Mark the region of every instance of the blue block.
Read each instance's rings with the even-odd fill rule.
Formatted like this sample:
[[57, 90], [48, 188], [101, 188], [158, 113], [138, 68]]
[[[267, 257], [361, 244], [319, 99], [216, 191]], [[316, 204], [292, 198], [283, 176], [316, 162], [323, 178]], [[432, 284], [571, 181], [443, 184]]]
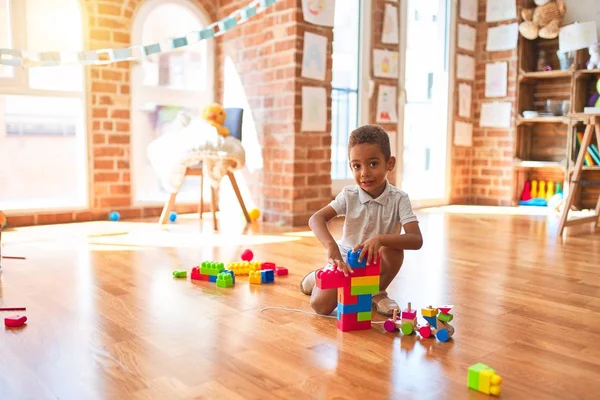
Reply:
[[429, 317], [425, 316], [423, 317], [433, 328], [437, 328], [437, 317]]
[[261, 279], [262, 283], [273, 283], [274, 281], [274, 271], [272, 270], [261, 270]]
[[342, 314], [353, 314], [355, 313], [371, 311], [372, 307], [372, 294], [365, 294], [363, 295], [357, 295], [358, 299], [357, 304], [347, 305], [342, 304], [338, 302], [338, 311]]
[[354, 269], [359, 268], [366, 268], [366, 256], [359, 264], [358, 259], [359, 255], [360, 257], [361, 250], [357, 250], [354, 254], [351, 249], [349, 249], [347, 254], [347, 258], [348, 264], [350, 267]]
[[234, 285], [235, 283], [235, 274], [233, 270], [226, 270], [223, 272], [229, 273], [232, 277], [232, 281]]
[[209, 275], [209, 282], [211, 282], [215, 283], [217, 279], [217, 276], [211, 275]]

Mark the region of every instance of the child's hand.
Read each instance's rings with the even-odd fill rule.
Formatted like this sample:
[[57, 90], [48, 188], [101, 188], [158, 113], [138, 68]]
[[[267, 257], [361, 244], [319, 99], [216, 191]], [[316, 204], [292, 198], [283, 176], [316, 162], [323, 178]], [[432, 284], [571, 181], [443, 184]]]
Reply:
[[375, 261], [379, 258], [379, 252], [382, 247], [381, 240], [377, 237], [379, 236], [375, 236], [360, 244], [359, 244], [354, 247], [353, 252], [355, 252], [360, 249], [361, 252], [357, 262], [362, 262], [366, 252], [367, 256], [367, 260], [366, 264], [369, 265]]
[[332, 245], [327, 248], [327, 260], [330, 265], [335, 266], [343, 272], [345, 276], [348, 276], [348, 273], [353, 273], [352, 269], [344, 262], [339, 249], [338, 245]]

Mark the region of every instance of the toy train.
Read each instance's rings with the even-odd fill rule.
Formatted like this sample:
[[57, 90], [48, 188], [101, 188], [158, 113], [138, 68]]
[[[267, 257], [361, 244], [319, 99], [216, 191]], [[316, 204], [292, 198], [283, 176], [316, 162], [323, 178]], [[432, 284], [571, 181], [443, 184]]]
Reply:
[[407, 309], [403, 310], [401, 314], [401, 318], [398, 318], [398, 313], [395, 309], [392, 317], [383, 323], [384, 329], [389, 332], [401, 331], [403, 335], [410, 335], [417, 331], [422, 338], [428, 338], [433, 335], [441, 342], [446, 342], [453, 336], [455, 329], [448, 323], [453, 320], [453, 315], [449, 313], [453, 306], [451, 305], [442, 306], [435, 308], [430, 305], [428, 307], [421, 310], [422, 316], [426, 321], [426, 325], [418, 325], [417, 320], [417, 311], [411, 309], [411, 304], [409, 301]]

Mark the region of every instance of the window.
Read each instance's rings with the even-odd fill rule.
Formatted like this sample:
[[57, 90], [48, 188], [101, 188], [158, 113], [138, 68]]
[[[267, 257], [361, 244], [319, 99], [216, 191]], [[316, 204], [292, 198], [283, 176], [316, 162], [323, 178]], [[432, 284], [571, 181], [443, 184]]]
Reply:
[[[185, 46], [173, 52], [153, 55], [132, 66], [131, 80], [132, 108], [132, 177], [134, 201], [138, 203], [163, 203], [168, 196], [152, 167], [147, 155], [148, 145], [156, 138], [171, 131], [177, 127], [177, 117], [182, 110], [196, 115], [208, 104], [214, 102], [214, 40], [204, 40], [189, 46]], [[136, 15], [132, 29], [132, 42], [147, 44], [162, 42], [165, 38], [174, 37], [204, 28], [210, 24], [210, 19], [204, 12], [192, 3], [184, 0], [161, 0], [143, 3]], [[198, 202], [200, 183], [199, 178], [189, 177], [184, 180], [183, 186], [177, 195], [178, 202], [187, 201]]]
[[336, 7], [333, 30], [334, 34], [333, 46], [332, 89], [332, 136], [331, 177], [333, 181], [346, 181], [352, 178], [348, 163], [347, 145], [350, 132], [358, 126], [359, 122], [360, 103], [359, 98], [359, 76], [361, 72], [360, 56], [361, 52], [361, 0], [348, 0], [343, 7]]
[[[46, 210], [50, 208], [85, 208], [88, 204], [87, 163], [86, 137], [85, 132], [84, 71], [82, 66], [69, 66], [18, 68], [4, 66], [0, 70], [0, 210]], [[0, 0], [0, 47], [34, 51], [81, 51], [83, 46], [82, 14], [79, 0]]]

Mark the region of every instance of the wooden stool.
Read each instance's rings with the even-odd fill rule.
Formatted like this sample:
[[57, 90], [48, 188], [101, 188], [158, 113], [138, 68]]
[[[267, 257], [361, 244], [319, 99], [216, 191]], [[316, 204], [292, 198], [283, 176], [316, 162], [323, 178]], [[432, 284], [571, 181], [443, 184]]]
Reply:
[[574, 168], [572, 176], [569, 180], [569, 190], [567, 200], [564, 206], [559, 227], [559, 234], [561, 236], [566, 226], [594, 222], [597, 228], [600, 217], [600, 194], [596, 205], [594, 215], [568, 220], [568, 214], [573, 204], [577, 194], [582, 186], [600, 186], [600, 181], [587, 181], [581, 179], [585, 155], [591, 142], [594, 131], [598, 142], [600, 145], [600, 115], [596, 114], [583, 114], [580, 113], [571, 115], [573, 119], [584, 121], [586, 128], [582, 141]]

